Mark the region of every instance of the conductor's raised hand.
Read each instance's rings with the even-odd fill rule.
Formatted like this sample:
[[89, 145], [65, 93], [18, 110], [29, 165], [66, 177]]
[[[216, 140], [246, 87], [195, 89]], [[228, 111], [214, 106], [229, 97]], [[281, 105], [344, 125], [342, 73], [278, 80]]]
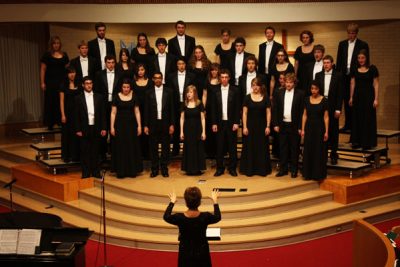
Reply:
[[217, 204], [218, 198], [220, 195], [220, 193], [218, 189], [213, 189], [213, 190], [211, 194], [211, 199], [213, 200], [214, 204]]
[[173, 191], [173, 192], [168, 194], [169, 198], [170, 198], [170, 202], [172, 203], [176, 203], [177, 199], [175, 191]]

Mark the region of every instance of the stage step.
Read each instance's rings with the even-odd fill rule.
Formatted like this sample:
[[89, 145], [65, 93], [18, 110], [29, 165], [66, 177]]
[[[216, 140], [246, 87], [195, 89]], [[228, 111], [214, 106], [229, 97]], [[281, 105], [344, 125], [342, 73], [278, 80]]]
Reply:
[[33, 163], [18, 165], [11, 167], [11, 177], [17, 179], [18, 186], [55, 198], [64, 201], [69, 201], [78, 199], [78, 191], [82, 189], [90, 188], [94, 186], [93, 178], [81, 179], [80, 174], [67, 174], [60, 176], [58, 176], [46, 173], [37, 163], [33, 162]]
[[[338, 232], [350, 229], [352, 220], [358, 218], [369, 218], [381, 215], [387, 213], [396, 213], [400, 210], [399, 194], [393, 194], [364, 202], [354, 203], [345, 213], [334, 216], [329, 216], [316, 220], [313, 218], [306, 219], [303, 223], [294, 223], [282, 228], [270, 230], [261, 230], [256, 232], [246, 233], [236, 232], [231, 234], [222, 226], [222, 241], [211, 241], [211, 250], [216, 251], [239, 250], [281, 245], [304, 240]], [[40, 212], [45, 212], [60, 215], [67, 224], [78, 226], [87, 227], [99, 234], [99, 222], [98, 217], [94, 220], [75, 211], [78, 206], [82, 209], [89, 206], [79, 201], [74, 201], [67, 203], [42, 197], [31, 192], [24, 192], [24, 195], [17, 191], [14, 195], [14, 199], [16, 204], [27, 207]], [[168, 250], [177, 250], [177, 230], [166, 224], [167, 229], [172, 229], [173, 233], [146, 233], [148, 232], [130, 230], [117, 224], [107, 226], [108, 241], [116, 244], [147, 249]], [[0, 188], [0, 197], [6, 200], [8, 195], [6, 190]], [[220, 227], [223, 223], [228, 224], [229, 220], [220, 222]], [[71, 206], [66, 210], [65, 205]], [[159, 222], [163, 224], [161, 217]]]

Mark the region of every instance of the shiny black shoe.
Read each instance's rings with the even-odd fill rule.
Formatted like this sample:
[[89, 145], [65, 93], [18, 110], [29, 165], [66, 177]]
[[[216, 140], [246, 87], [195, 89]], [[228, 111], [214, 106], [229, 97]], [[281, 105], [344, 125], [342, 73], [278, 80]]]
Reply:
[[169, 177], [168, 169], [164, 170], [162, 170], [161, 173], [163, 177]]
[[157, 171], [153, 170], [152, 170], [150, 174], [150, 177], [153, 178], [157, 176], [158, 176], [158, 169]]
[[231, 169], [230, 171], [229, 169], [229, 174], [234, 177], [238, 176], [238, 175], [235, 169]]
[[280, 171], [274, 176], [277, 177], [281, 177], [286, 175], [289, 173], [286, 171]]
[[297, 178], [297, 172], [291, 172], [291, 178]]
[[215, 173], [214, 174], [215, 178], [216, 177], [220, 176], [224, 174], [224, 170], [222, 169], [217, 169]]

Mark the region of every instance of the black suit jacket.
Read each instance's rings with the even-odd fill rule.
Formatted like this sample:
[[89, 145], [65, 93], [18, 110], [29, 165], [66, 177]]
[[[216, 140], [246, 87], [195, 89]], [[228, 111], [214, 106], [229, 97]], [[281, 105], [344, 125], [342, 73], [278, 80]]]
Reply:
[[[184, 58], [187, 63], [194, 50], [195, 44], [196, 46], [195, 38], [188, 35], [185, 35], [185, 54]], [[168, 52], [176, 56], [177, 57], [182, 56], [177, 36], [174, 37], [168, 40]]]
[[[70, 61], [70, 66], [74, 67], [74, 68], [76, 71], [76, 81], [79, 86], [81, 86], [82, 82], [83, 75], [82, 72], [82, 68], [80, 60], [80, 56], [78, 56]], [[88, 56], [88, 75], [91, 79], [95, 79], [96, 67], [96, 62], [94, 58]]]
[[[293, 130], [297, 131], [302, 129], [302, 117], [304, 109], [304, 92], [298, 89], [293, 89], [294, 93], [291, 112], [291, 115]], [[283, 123], [284, 101], [286, 90], [279, 90], [276, 96], [273, 107], [273, 125], [277, 126], [282, 127]]]
[[[107, 73], [107, 69], [104, 70], [98, 71], [96, 75], [94, 91], [99, 94], [103, 96], [105, 102], [108, 102], [108, 90]], [[112, 93], [113, 97], [120, 91], [120, 87], [119, 89], [120, 83], [121, 73], [116, 70], [114, 70], [114, 80]]]
[[[265, 60], [266, 54], [265, 56], [266, 48], [266, 44], [265, 42], [259, 45], [259, 51], [258, 56], [259, 54], [258, 61], [259, 59], [258, 66], [258, 72], [261, 73], [265, 74], [266, 61]], [[271, 70], [272, 68], [275, 63], [276, 55], [279, 49], [283, 48], [282, 44], [278, 43], [275, 40], [272, 46], [272, 47], [272, 48], [268, 65], [269, 75], [271, 72]]]
[[[88, 50], [89, 48], [88, 55], [91, 57], [95, 58], [96, 62], [96, 71], [98, 71], [102, 69], [102, 62], [104, 61], [104, 57], [102, 60], [100, 53], [100, 50], [97, 37], [94, 39], [88, 42]], [[112, 55], [116, 56], [114, 41], [110, 39], [105, 38], [106, 42], [106, 55]]]
[[[247, 92], [247, 73], [239, 77], [239, 85], [240, 99], [240, 103], [243, 103], [245, 97]], [[260, 79], [261, 79], [262, 83], [266, 86], [266, 79], [267, 79], [265, 74], [257, 73], [256, 77]], [[264, 92], [267, 94], [269, 94], [269, 92]]]
[[[347, 72], [347, 68], [348, 46], [348, 40], [344, 40], [339, 43], [337, 57], [336, 65], [336, 69], [342, 73], [344, 76]], [[365, 49], [367, 52], [367, 58], [369, 62], [369, 47], [367, 43], [357, 38], [355, 42], [354, 50], [352, 55], [350, 72], [352, 72], [356, 70], [357, 66], [357, 56], [360, 51], [360, 50]]]
[[[176, 71], [177, 66], [176, 65], [176, 58], [173, 54], [167, 53], [166, 52], [166, 56], [165, 75], [165, 83], [168, 84], [168, 78], [172, 73]], [[154, 67], [155, 72], [160, 72], [160, 67], [159, 62], [158, 55], [157, 53], [154, 57], [153, 61]]]
[[[241, 108], [239, 92], [237, 87], [229, 84], [227, 114], [228, 112], [228, 121], [231, 125], [240, 123], [240, 114]], [[213, 98], [213, 102], [211, 109], [211, 121], [212, 125], [220, 125], [222, 122], [222, 100], [221, 85], [216, 88], [215, 93]]]
[[[77, 95], [75, 99], [75, 132], [82, 132], [84, 138], [88, 134], [89, 128], [88, 114], [88, 110], [85, 98], [85, 93], [80, 93], [82, 94]], [[106, 114], [105, 109], [105, 105], [102, 96], [94, 92], [93, 96], [95, 117], [95, 123], [94, 125], [96, 133], [100, 136], [100, 132], [103, 130], [107, 130]]]
[[[173, 96], [172, 92], [169, 88], [164, 86], [162, 94], [162, 121], [163, 129], [168, 131], [168, 127], [175, 124], [175, 109], [173, 103]], [[154, 86], [146, 92], [146, 103], [144, 115], [144, 126], [149, 128], [151, 132], [157, 120], [157, 103], [155, 90]]]
[[[342, 107], [344, 88], [344, 82], [343, 77], [341, 73], [335, 70], [333, 70], [330, 84], [329, 88], [328, 99], [329, 112], [331, 113], [336, 111], [337, 110], [341, 111]], [[325, 82], [324, 84], [325, 77], [325, 73], [326, 72], [322, 71], [318, 73], [317, 72], [315, 79], [320, 84], [321, 88], [321, 94], [324, 95], [325, 87]]]
[[[233, 86], [235, 83], [235, 67], [236, 53], [235, 53], [230, 57], [229, 58], [230, 62], [229, 63], [229, 70], [231, 74], [230, 77], [230, 82]], [[254, 56], [254, 54], [249, 53], [245, 51], [244, 54], [243, 64], [242, 69], [242, 75], [243, 75], [248, 72], [247, 71], [246, 65], [245, 63], [248, 56], [252, 55]]]
[[[168, 81], [168, 85], [171, 90], [172, 90], [174, 101], [174, 105], [176, 109], [177, 112], [178, 113], [174, 115], [180, 114], [180, 95], [179, 90], [178, 75], [178, 71], [175, 71], [169, 76]], [[193, 85], [195, 81], [195, 76], [192, 72], [186, 71], [186, 73], [184, 85], [184, 93], [188, 85]]]
[[313, 80], [313, 74], [315, 62], [315, 60], [311, 62], [308, 62], [304, 67], [304, 75], [302, 83], [303, 87], [303, 88], [300, 89], [303, 89], [305, 93], [305, 96], [309, 96], [311, 94], [310, 87]]

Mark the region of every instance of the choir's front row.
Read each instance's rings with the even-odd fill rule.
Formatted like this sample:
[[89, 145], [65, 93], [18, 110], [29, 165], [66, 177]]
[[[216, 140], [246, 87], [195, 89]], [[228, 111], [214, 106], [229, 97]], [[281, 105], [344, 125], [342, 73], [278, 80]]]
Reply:
[[[161, 72], [153, 72], [152, 85], [141, 98], [145, 103], [141, 109], [137, 94], [132, 89], [132, 80], [124, 79], [119, 83], [120, 91], [113, 96], [110, 102], [105, 100], [103, 95], [93, 91], [93, 80], [85, 76], [82, 81], [83, 93], [79, 94], [74, 83], [75, 73], [73, 68], [68, 68], [68, 80], [62, 94], [61, 105], [63, 128], [63, 149], [70, 149], [62, 153], [70, 155], [72, 160], [80, 160], [82, 165], [82, 179], [92, 176], [100, 178], [101, 151], [109, 133], [110, 137], [112, 169], [118, 178], [133, 177], [143, 171], [142, 156], [141, 135], [148, 136], [151, 165], [150, 177], [156, 177], [161, 169], [162, 177], [169, 177], [168, 166], [170, 151], [170, 144], [175, 132], [183, 143], [183, 156], [181, 168], [188, 175], [200, 175], [206, 169], [204, 140], [215, 139], [214, 143], [207, 143], [215, 146], [216, 170], [214, 176], [221, 176], [225, 170], [224, 157], [227, 151], [229, 158], [228, 171], [231, 176], [237, 176], [237, 143], [239, 126], [242, 121], [242, 137], [243, 143], [239, 171], [246, 176], [260, 175], [265, 176], [271, 173], [269, 135], [273, 132], [279, 154], [280, 168], [277, 177], [286, 175], [290, 172], [292, 179], [298, 176], [298, 162], [301, 138], [304, 138], [302, 173], [304, 178], [318, 180], [326, 178], [327, 149], [329, 144], [331, 151], [331, 159], [333, 164], [337, 163], [338, 132], [339, 133], [338, 113], [341, 109], [342, 97], [342, 75], [333, 69], [333, 58], [328, 55], [323, 58], [324, 70], [317, 74], [310, 87], [311, 96], [305, 96], [303, 90], [296, 89], [296, 77], [294, 73], [281, 74], [278, 79], [280, 86], [273, 92], [272, 103], [266, 91], [265, 83], [262, 78], [256, 77], [251, 80], [251, 92], [243, 97], [238, 88], [230, 83], [231, 75], [225, 68], [219, 71], [219, 83], [209, 85], [207, 91], [207, 109], [199, 99], [197, 88], [193, 85], [187, 86], [182, 94], [182, 108], [178, 110], [180, 96], [163, 84], [163, 76]], [[360, 100], [352, 90], [351, 105], [361, 105]], [[352, 134], [352, 141], [357, 144], [358, 135]], [[218, 75], [218, 70], [211, 73], [211, 77]], [[158, 152], [161, 144], [161, 158]], [[364, 57], [360, 54], [360, 61]]]

